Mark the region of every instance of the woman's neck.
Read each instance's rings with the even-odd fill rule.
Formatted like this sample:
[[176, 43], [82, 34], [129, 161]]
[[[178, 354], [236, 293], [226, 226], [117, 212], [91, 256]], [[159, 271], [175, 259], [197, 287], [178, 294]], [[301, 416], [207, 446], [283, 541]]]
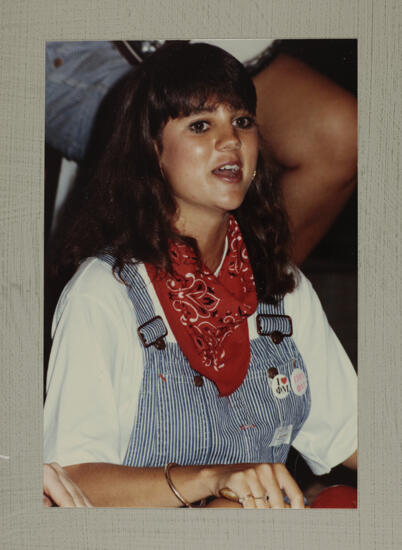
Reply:
[[217, 269], [220, 263], [224, 249], [228, 223], [230, 215], [226, 215], [221, 218], [212, 220], [200, 219], [190, 221], [179, 218], [176, 224], [177, 230], [183, 235], [191, 237], [197, 240], [199, 250], [203, 263], [213, 272]]

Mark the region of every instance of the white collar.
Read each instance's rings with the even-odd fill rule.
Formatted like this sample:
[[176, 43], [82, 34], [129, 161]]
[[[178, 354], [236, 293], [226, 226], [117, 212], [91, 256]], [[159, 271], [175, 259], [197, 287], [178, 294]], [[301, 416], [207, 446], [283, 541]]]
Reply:
[[225, 239], [225, 243], [223, 252], [220, 263], [219, 264], [217, 268], [214, 272], [214, 274], [217, 278], [219, 275], [219, 273], [222, 267], [225, 257], [227, 253], [228, 247], [228, 239], [226, 235]]

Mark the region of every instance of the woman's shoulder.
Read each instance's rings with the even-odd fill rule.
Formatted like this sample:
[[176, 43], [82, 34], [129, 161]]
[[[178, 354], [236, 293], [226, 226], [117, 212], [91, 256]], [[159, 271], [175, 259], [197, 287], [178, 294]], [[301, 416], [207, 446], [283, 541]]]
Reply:
[[311, 309], [319, 300], [310, 281], [299, 268], [292, 266], [292, 270], [295, 280], [295, 287], [293, 291], [284, 295], [284, 308], [287, 314], [292, 315], [298, 315]]
[[293, 331], [294, 337], [299, 343], [304, 340], [309, 341], [312, 336], [323, 337], [327, 335], [330, 330], [326, 315], [322, 307], [321, 302], [309, 279], [298, 268], [294, 268], [296, 285], [293, 291], [285, 295], [284, 300], [284, 312], [291, 317], [293, 325]]
[[77, 294], [86, 295], [94, 297], [103, 297], [105, 291], [114, 293], [118, 293], [124, 286], [123, 282], [113, 273], [112, 266], [108, 263], [97, 257], [91, 257], [86, 259], [82, 262], [73, 276], [64, 288], [63, 294], [71, 296]]
[[99, 309], [107, 310], [112, 313], [120, 317], [124, 312], [125, 309], [130, 309], [130, 303], [127, 294], [127, 287], [117, 275], [113, 273], [112, 266], [99, 258], [91, 257], [83, 261], [73, 276], [65, 286], [57, 304], [56, 313], [55, 317], [59, 318], [66, 307], [70, 304], [79, 303], [81, 309], [85, 307], [92, 310]]

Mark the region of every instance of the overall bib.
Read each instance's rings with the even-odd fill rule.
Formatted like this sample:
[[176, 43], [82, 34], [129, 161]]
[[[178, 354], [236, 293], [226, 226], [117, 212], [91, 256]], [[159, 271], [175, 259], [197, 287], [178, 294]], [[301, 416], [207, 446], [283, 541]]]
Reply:
[[[260, 303], [257, 309], [258, 338], [250, 340], [251, 357], [248, 372], [241, 386], [229, 396], [221, 398], [215, 384], [191, 368], [178, 344], [165, 341], [167, 329], [161, 317], [157, 316], [145, 283], [135, 266], [124, 266], [121, 276], [125, 282], [138, 324], [138, 334], [134, 336], [142, 347], [144, 367], [138, 402], [124, 465], [140, 467], [162, 467], [171, 461], [182, 465], [286, 462], [289, 448], [309, 414], [311, 399], [306, 368], [293, 340], [291, 319], [284, 314], [283, 300], [276, 306]], [[101, 259], [113, 266], [114, 258], [105, 254]]]

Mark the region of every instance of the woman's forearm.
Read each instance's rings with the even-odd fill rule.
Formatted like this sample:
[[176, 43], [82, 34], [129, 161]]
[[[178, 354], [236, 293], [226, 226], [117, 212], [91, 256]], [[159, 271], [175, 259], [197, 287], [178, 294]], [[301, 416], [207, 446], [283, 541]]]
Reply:
[[[292, 508], [304, 508], [303, 493], [282, 463], [263, 464], [230, 464], [191, 466], [176, 466], [170, 469], [170, 478], [180, 495], [189, 503], [195, 502], [211, 495], [220, 496], [222, 488], [228, 490], [244, 508], [285, 508], [282, 491], [289, 497]], [[141, 468], [102, 463], [89, 463], [64, 467], [68, 474], [77, 485], [87, 494], [94, 506], [103, 507], [178, 507], [183, 504], [175, 495], [167, 482], [163, 468]]]
[[[64, 467], [68, 474], [73, 480], [89, 497], [94, 506], [103, 507], [178, 507], [182, 505], [170, 488], [166, 480], [163, 468], [141, 468], [102, 463], [85, 463]], [[195, 502], [212, 494], [205, 483], [203, 472], [206, 468], [202, 466], [187, 466], [185, 467], [175, 467], [170, 470], [171, 479], [178, 490], [187, 501]]]

